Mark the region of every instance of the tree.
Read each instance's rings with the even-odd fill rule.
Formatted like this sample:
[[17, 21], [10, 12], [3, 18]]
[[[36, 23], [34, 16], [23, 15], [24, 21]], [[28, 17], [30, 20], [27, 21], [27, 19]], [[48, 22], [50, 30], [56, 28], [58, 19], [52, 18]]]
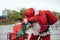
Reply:
[[24, 18], [24, 14], [26, 9], [24, 8], [22, 8], [19, 12], [15, 11], [16, 10], [11, 11], [8, 16], [10, 20], [15, 20], [13, 21], [17, 20], [21, 20], [20, 21]]
[[15, 20], [16, 19], [18, 14], [14, 11], [11, 11], [8, 16], [10, 20]]
[[21, 20], [24, 18], [24, 14], [26, 10], [27, 9], [23, 8], [20, 10]]
[[59, 18], [57, 19], [60, 19], [60, 13], [55, 11], [52, 12]]

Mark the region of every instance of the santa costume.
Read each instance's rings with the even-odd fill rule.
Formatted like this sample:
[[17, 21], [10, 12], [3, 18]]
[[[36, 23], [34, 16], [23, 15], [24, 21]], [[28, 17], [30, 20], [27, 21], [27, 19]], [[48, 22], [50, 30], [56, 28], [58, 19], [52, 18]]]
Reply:
[[[38, 29], [36, 33], [38, 32], [38, 35], [32, 34], [30, 35], [30, 39], [28, 40], [38, 40], [38, 38], [40, 38], [42, 40], [50, 40], [50, 36], [49, 25], [53, 25], [55, 22], [56, 24], [57, 18], [51, 11], [47, 10], [40, 10], [36, 11], [34, 8], [30, 8], [26, 10], [25, 13], [26, 18], [24, 20], [25, 25], [26, 24], [30, 22], [34, 22], [33, 21], [39, 24], [40, 26], [38, 28], [40, 27], [39, 31]], [[35, 30], [35, 29], [34, 28], [34, 30]], [[41, 37], [39, 37], [39, 36], [40, 36]]]

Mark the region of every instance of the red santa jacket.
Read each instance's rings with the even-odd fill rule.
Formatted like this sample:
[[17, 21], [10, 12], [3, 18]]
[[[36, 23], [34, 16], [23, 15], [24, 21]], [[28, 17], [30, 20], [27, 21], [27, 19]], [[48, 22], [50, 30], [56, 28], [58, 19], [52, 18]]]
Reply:
[[45, 32], [43, 31], [47, 30], [49, 25], [53, 25], [57, 20], [57, 18], [53, 13], [48, 10], [39, 10], [39, 14], [29, 18], [27, 18], [28, 20], [28, 22], [33, 21], [38, 22], [39, 23], [41, 27], [40, 32]]

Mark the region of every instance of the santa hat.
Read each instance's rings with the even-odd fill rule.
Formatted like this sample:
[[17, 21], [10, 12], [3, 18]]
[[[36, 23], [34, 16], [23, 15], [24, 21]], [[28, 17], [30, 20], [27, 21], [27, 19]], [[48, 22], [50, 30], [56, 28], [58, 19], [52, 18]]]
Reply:
[[25, 11], [25, 16], [29, 17], [28, 18], [38, 14], [38, 10], [35, 8], [30, 8]]

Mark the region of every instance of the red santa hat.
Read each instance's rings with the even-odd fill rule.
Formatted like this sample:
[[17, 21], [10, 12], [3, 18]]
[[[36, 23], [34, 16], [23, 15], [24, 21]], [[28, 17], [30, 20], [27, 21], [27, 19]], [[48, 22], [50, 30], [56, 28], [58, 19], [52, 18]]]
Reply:
[[30, 8], [26, 10], [25, 15], [26, 16], [29, 18], [30, 17], [34, 16], [34, 12], [35, 13], [33, 8]]
[[37, 8], [30, 8], [25, 11], [25, 16], [29, 17], [28, 18], [38, 14], [38, 10], [35, 9]]

